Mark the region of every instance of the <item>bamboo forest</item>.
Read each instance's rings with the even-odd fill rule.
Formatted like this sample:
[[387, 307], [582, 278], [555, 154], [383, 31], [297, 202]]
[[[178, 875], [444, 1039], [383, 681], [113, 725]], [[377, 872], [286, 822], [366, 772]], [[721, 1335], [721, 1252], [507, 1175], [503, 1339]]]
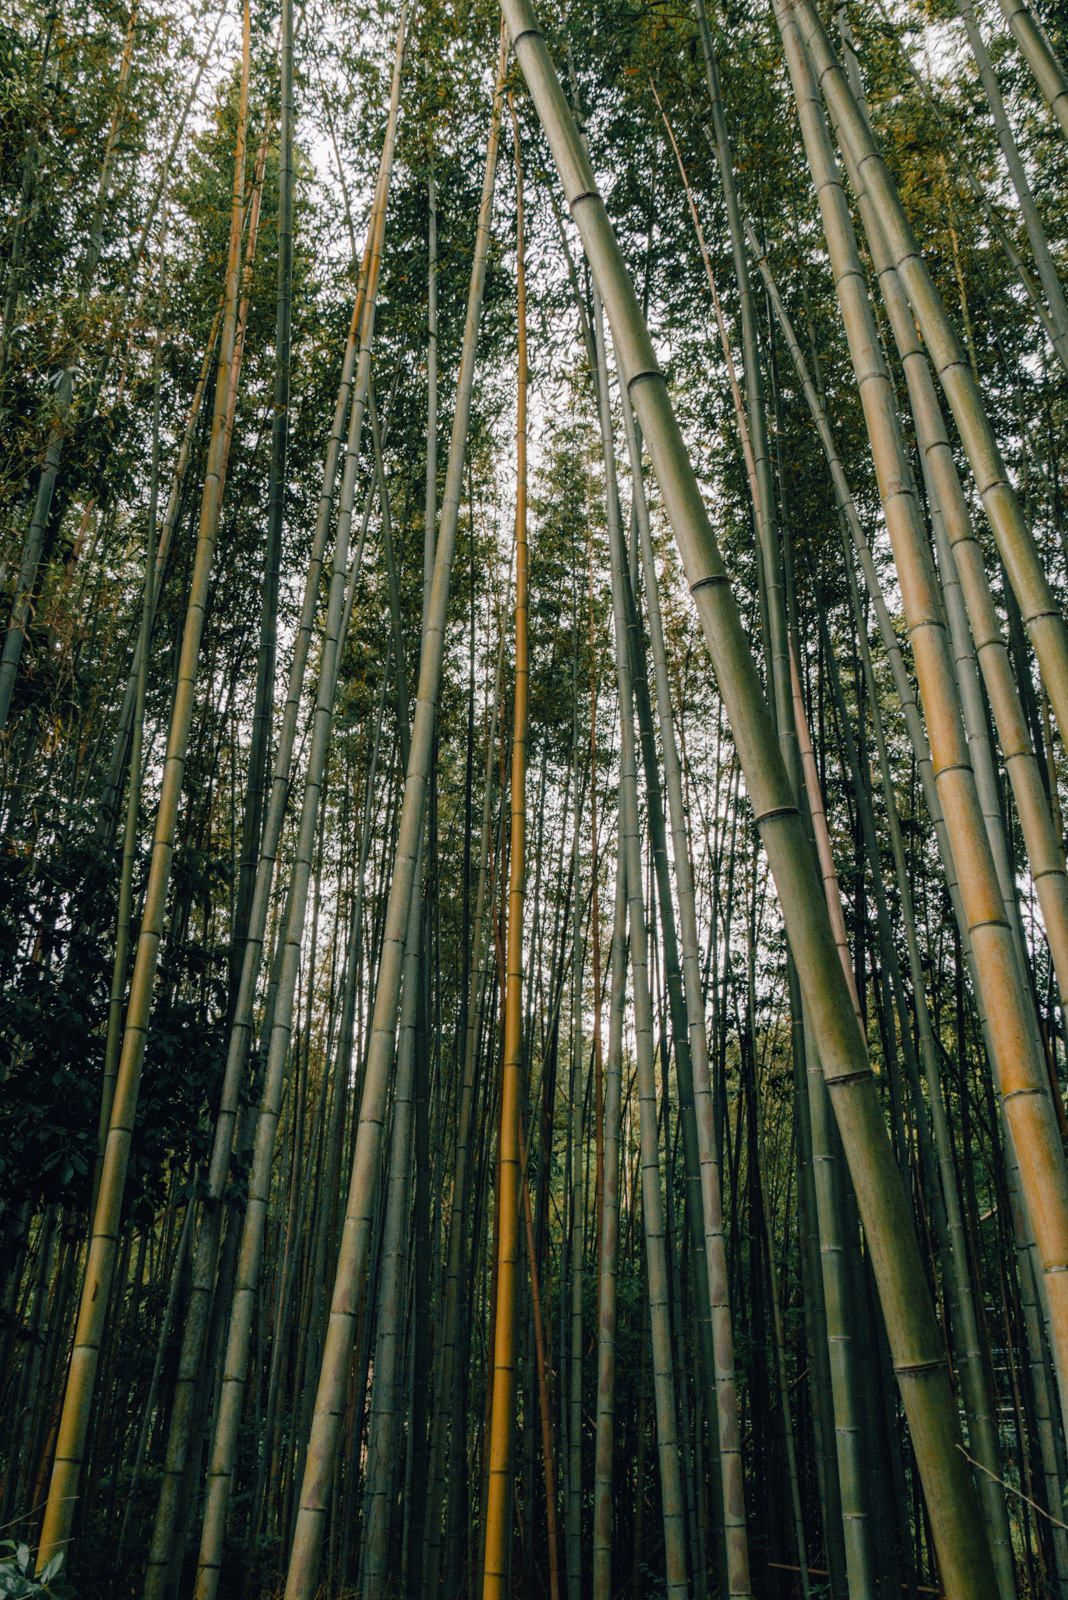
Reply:
[[49, 1600], [1068, 1600], [1068, 7], [1063, 0], [285, 0], [7, 0], [0, 27], [0, 1597]]

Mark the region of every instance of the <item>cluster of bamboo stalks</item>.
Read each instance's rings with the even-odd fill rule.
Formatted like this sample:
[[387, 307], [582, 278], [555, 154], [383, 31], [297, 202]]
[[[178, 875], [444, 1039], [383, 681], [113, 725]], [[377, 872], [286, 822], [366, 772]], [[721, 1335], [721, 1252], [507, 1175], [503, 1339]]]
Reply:
[[[375, 363], [400, 130], [412, 68], [410, 0], [396, 7], [388, 107], [301, 580], [284, 569], [291, 439], [296, 137], [293, 3], [281, 0], [277, 118], [251, 146], [252, 18], [244, 0], [225, 281], [167, 489], [156, 339], [139, 620], [109, 726], [93, 839], [118, 865], [87, 1238], [76, 1211], [14, 1202], [3, 1279], [2, 1517], [90, 1594], [110, 1581], [155, 1600], [251, 1593], [397, 1595], [777, 1595], [884, 1597], [925, 1584], [959, 1600], [1068, 1594], [1068, 1168], [1061, 1087], [1068, 1064], [1068, 889], [1057, 769], [1068, 733], [1068, 641], [1059, 571], [1005, 454], [1014, 455], [881, 150], [848, 8], [838, 4], [833, 35], [813, 0], [774, 0], [775, 45], [838, 312], [875, 507], [854, 491], [820, 368], [739, 179], [714, 18], [686, 17], [705, 148], [689, 165], [655, 81], [648, 97], [708, 291], [706, 322], [742, 481], [755, 596], [738, 595], [699, 475], [701, 440], [680, 424], [636, 283], [597, 187], [582, 82], [568, 53], [566, 88], [529, 0], [504, 0], [443, 474], [439, 473], [439, 196], [431, 158], [426, 183], [422, 550], [397, 538], [401, 499], [390, 434], [409, 376]], [[170, 1165], [162, 1209], [130, 1214], [152, 1028], [182, 898], [174, 866], [188, 832], [222, 519], [227, 504], [269, 151], [277, 162], [277, 275], [260, 618], [241, 757], [220, 1060], [198, 1160]], [[71, 436], [88, 406], [80, 376], [136, 51], [138, 9], [129, 14], [72, 325], [16, 561], [0, 667], [7, 848], [19, 849], [19, 794], [44, 743], [32, 700], [18, 697]], [[538, 723], [539, 576], [560, 487], [540, 454], [530, 201], [552, 187], [575, 341], [586, 527], [565, 529], [567, 578], [555, 602], [569, 653], [568, 712], [556, 751]], [[1051, 241], [975, 10], [958, 8], [1020, 223], [983, 211], [1051, 370], [1068, 376], [1064, 241]], [[495, 606], [477, 607], [472, 483], [484, 301], [503, 241], [517, 296], [508, 533], [498, 539]], [[782, 389], [792, 389], [834, 511], [826, 546], [848, 598], [847, 643], [823, 613], [805, 636], [782, 453]], [[1048, 36], [1022, 0], [999, 0], [1002, 23], [1055, 134], [1068, 133], [1068, 84]], [[354, 738], [343, 705], [371, 567], [379, 574], [384, 648], [373, 715]], [[148, 725], [162, 599], [184, 539], [184, 588], [162, 755]], [[167, 226], [167, 187], [205, 66], [201, 61], [133, 250]], [[470, 581], [465, 730], [449, 724], [458, 589]], [[18, 319], [19, 214], [7, 249], [1, 375]], [[733, 282], [720, 284], [705, 230], [713, 190]], [[65, 959], [55, 941], [22, 938], [27, 969]], [[845, 864], [830, 791], [848, 795], [853, 852]], [[7, 1040], [7, 1071], [34, 1065], [30, 1032]], [[458, 762], [452, 851], [439, 815]], [[707, 658], [679, 650], [694, 613]], [[123, 1371], [140, 1342], [151, 1352], [131, 1383]], [[693, 676], [704, 726], [682, 708]], [[917, 899], [945, 892], [944, 923]]]

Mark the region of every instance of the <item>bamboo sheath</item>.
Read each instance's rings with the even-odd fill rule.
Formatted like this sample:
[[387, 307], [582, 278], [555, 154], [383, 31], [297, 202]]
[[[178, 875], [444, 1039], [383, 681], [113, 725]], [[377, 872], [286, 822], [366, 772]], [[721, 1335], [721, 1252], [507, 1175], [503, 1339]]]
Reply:
[[510, 798], [510, 844], [505, 967], [504, 1039], [501, 1066], [498, 1171], [498, 1227], [486, 1531], [482, 1591], [484, 1600], [503, 1600], [509, 1590], [512, 1477], [511, 1467], [518, 1359], [517, 1304], [519, 1265], [520, 1142], [522, 1067], [523, 929], [525, 894], [527, 734], [529, 690], [527, 488], [527, 347], [522, 166], [519, 133], [513, 110], [516, 180], [517, 370], [515, 546], [515, 676]]
[[219, 489], [223, 466], [226, 402], [236, 329], [248, 97], [249, 14], [245, 0], [241, 82], [226, 280], [226, 301], [207, 468], [149, 871], [107, 1140], [103, 1158], [73, 1350], [63, 1402], [38, 1558], [42, 1566], [65, 1547], [71, 1532], [117, 1252], [120, 1219], [150, 1013], [161, 945], [176, 828], [191, 724], [201, 640], [219, 517]]
[[811, 0], [791, 0], [799, 31], [811, 55], [817, 79], [843, 142], [851, 148], [880, 218], [891, 253], [955, 420], [985, 512], [1018, 601], [1062, 737], [1068, 737], [1068, 630], [1047, 578], [984, 408], [979, 387], [925, 264], [896, 187], [854, 97]]
[[348, 1379], [354, 1331], [363, 1297], [385, 1106], [393, 1063], [395, 1027], [410, 894], [423, 823], [444, 643], [445, 622], [462, 484], [463, 461], [474, 375], [474, 360], [489, 241], [489, 227], [500, 123], [500, 96], [504, 73], [502, 46], [479, 216], [449, 457], [415, 705], [411, 748], [388, 903], [348, 1199], [286, 1585], [286, 1600], [309, 1600], [317, 1581], [320, 1548]]
[[993, 1596], [986, 1542], [972, 1484], [958, 1446], [957, 1421], [938, 1331], [900, 1179], [885, 1131], [871, 1070], [846, 987], [814, 866], [740, 619], [636, 297], [532, 10], [525, 0], [503, 0], [518, 58], [546, 132], [600, 292], [609, 311], [620, 365], [638, 415], [700, 617], [774, 879], [859, 1202], [947, 1591], [955, 1596]]
[[1034, 1022], [1031, 996], [1025, 989], [982, 815], [961, 716], [952, 659], [916, 499], [908, 487], [904, 454], [893, 398], [881, 356], [847, 206], [799, 30], [782, 5], [778, 13], [844, 321], [860, 393], [898, 575], [931, 746], [932, 762], [957, 869], [960, 894], [980, 988], [985, 999], [993, 1064], [1008, 1122], [1013, 1129], [1030, 1214], [1049, 1289], [1056, 1366], [1068, 1374], [1068, 1174]]
[[1024, 0], [998, 0], [1003, 14], [1021, 51], [1063, 131], [1068, 139], [1068, 78], [1047, 37], [1036, 21]]

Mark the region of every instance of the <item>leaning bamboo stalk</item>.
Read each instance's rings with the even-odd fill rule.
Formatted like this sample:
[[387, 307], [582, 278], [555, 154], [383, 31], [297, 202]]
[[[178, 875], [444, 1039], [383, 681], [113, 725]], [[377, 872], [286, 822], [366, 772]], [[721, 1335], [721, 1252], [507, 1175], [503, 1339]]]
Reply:
[[638, 1082], [642, 1209], [648, 1306], [650, 1315], [657, 1450], [659, 1463], [667, 1593], [680, 1599], [688, 1593], [684, 1502], [678, 1434], [677, 1402], [668, 1293], [668, 1269], [664, 1208], [661, 1189], [648, 931], [645, 914], [638, 806], [633, 683], [629, 656], [628, 619], [625, 591], [627, 573], [616, 487], [602, 309], [596, 288], [594, 292], [594, 329], [598, 379], [598, 395], [606, 481], [607, 515], [610, 547], [617, 684], [620, 704], [620, 833], [626, 856], [627, 901]]
[[308, 1600], [317, 1582], [319, 1555], [351, 1358], [353, 1331], [362, 1306], [385, 1101], [394, 1055], [395, 1026], [409, 902], [424, 814], [444, 645], [444, 631], [462, 485], [463, 466], [474, 376], [474, 362], [486, 267], [504, 71], [504, 50], [502, 40], [476, 239], [449, 458], [435, 558], [434, 575], [421, 654], [411, 748], [388, 903], [346, 1213], [286, 1583], [286, 1600]]
[[[992, 599], [982, 553], [962, 489], [935, 389], [898, 274], [894, 269], [877, 210], [870, 201], [862, 174], [850, 162], [880, 283], [906, 377], [921, 456], [936, 531], [944, 534], [952, 569], [943, 582], [957, 576], [975, 643], [974, 652], [983, 675], [1015, 800], [1056, 976], [1061, 1009], [1068, 1015], [1068, 874], [1020, 698]], [[985, 730], [985, 716], [977, 712], [974, 720], [977, 730]]]
[[[403, 0], [398, 20], [389, 111], [380, 162], [369, 240], [360, 332], [360, 347], [349, 421], [311, 738], [288, 902], [264, 1084], [226, 1348], [223, 1382], [210, 1463], [196, 1589], [197, 1600], [213, 1600], [218, 1581], [249, 1356], [253, 1308], [261, 1269], [275, 1137], [280, 1114], [285, 1065], [292, 1037], [294, 1002], [315, 841], [331, 731], [347, 603], [349, 542], [362, 427], [368, 400], [377, 287], [396, 134], [406, 34], [407, 2]], [[242, 985], [258, 942], [251, 926]], [[258, 874], [253, 906], [253, 923], [261, 888]], [[270, 880], [261, 858], [265, 897]]]
[[1021, 51], [1063, 131], [1068, 139], [1068, 78], [1043, 29], [1039, 26], [1024, 0], [998, 0], [1003, 14]]
[[518, 1354], [516, 1319], [519, 1263], [519, 1226], [524, 914], [525, 898], [527, 733], [529, 692], [527, 486], [527, 349], [522, 161], [518, 125], [510, 96], [515, 152], [516, 200], [517, 364], [515, 559], [515, 647], [513, 727], [510, 784], [510, 842], [507, 917], [504, 1040], [501, 1069], [498, 1170], [499, 1228], [497, 1250], [488, 1492], [482, 1593], [485, 1600], [503, 1600], [509, 1584], [512, 1483], [511, 1467]]
[[[853, 1331], [856, 1319], [850, 1308], [851, 1277], [847, 1231], [849, 1211], [842, 1206], [838, 1148], [830, 1118], [830, 1104], [814, 1040], [806, 1039], [807, 1077], [820, 1260], [825, 1307], [847, 1579], [851, 1600], [874, 1594], [873, 1554], [864, 1483], [864, 1466]], [[805, 788], [829, 916], [844, 973], [862, 1033], [864, 1025], [847, 938], [839, 884], [834, 864], [816, 762], [807, 723], [795, 651], [791, 645], [791, 671], [795, 720]]]
[[901, 1182], [885, 1130], [871, 1069], [841, 969], [801, 821], [727, 576], [635, 294], [534, 14], [527, 0], [502, 0], [516, 52], [546, 133], [594, 274], [608, 308], [622, 372], [638, 414], [703, 628], [774, 880], [858, 1198], [884, 1310], [896, 1371], [912, 1432], [944, 1580], [954, 1595], [993, 1596], [985, 1538], [973, 1487], [958, 1448], [958, 1426], [938, 1329]]
[[[1010, 1600], [1015, 1591], [995, 1413], [976, 1308], [976, 1295], [967, 1247], [951, 1136], [943, 1097], [942, 1074], [926, 993], [926, 980], [917, 934], [915, 909], [870, 648], [863, 630], [859, 590], [847, 551], [847, 571], [854, 614], [857, 620], [859, 651], [875, 737], [880, 783], [898, 889], [921, 1059], [939, 1168], [939, 1192], [945, 1213], [947, 1297], [962, 1383], [970, 1446], [983, 1468], [977, 1485], [987, 1522], [1002, 1600]], [[845, 751], [873, 867], [879, 858], [871, 800], [849, 727], [836, 660], [827, 643], [825, 652], [831, 689], [845, 737]], [[893, 959], [892, 934], [887, 916], [881, 911]], [[902, 1007], [902, 1043], [908, 1020]]]
[[957, 0], [957, 8], [963, 23], [993, 119], [996, 134], [1017, 199], [1038, 275], [1045, 295], [1054, 333], [1054, 347], [1063, 367], [1068, 373], [1068, 311], [1063, 290], [1041, 222], [1020, 152], [1007, 117], [999, 85], [983, 41], [971, 0]]
[[[860, 655], [868, 689], [879, 756], [880, 771], [903, 910], [907, 948], [914, 995], [921, 996], [924, 990], [923, 964], [918, 945], [904, 847], [894, 799], [876, 681], [848, 541], [854, 544], [875, 609], [880, 633], [891, 666], [965, 953], [971, 959], [954, 863], [936, 787], [925, 732], [864, 531], [844, 473], [830, 425], [768, 263], [750, 230], [749, 237], [775, 314], [781, 326], [828, 463], [842, 519], [847, 572], [852, 596]], [[938, 1054], [927, 1004], [918, 1005], [919, 1036], [940, 1165], [960, 1323], [958, 1344], [963, 1366], [970, 1430], [979, 1459], [990, 1471], [980, 1476], [980, 1487], [994, 1544], [1003, 1543], [1004, 1501], [992, 1473], [999, 1474], [999, 1461], [985, 1371], [981, 1355], [973, 1292], [950, 1136], [941, 1094]], [[857, 773], [858, 802], [864, 806], [865, 784]], [[832, 686], [837, 682], [834, 659], [829, 657]]]
[[791, 0], [800, 34], [812, 57], [819, 83], [843, 142], [850, 147], [882, 222], [886, 240], [955, 420], [985, 512], [1021, 610], [1061, 734], [1068, 738], [1068, 629], [1046, 575], [985, 410], [977, 379], [964, 354], [919, 248], [896, 187], [851, 90], [811, 0]]
[[627, 439], [642, 564], [672, 842], [682, 944], [682, 957], [700, 1174], [701, 1206], [713, 1347], [713, 1366], [722, 1520], [728, 1591], [732, 1598], [751, 1594], [743, 1460], [725, 1241], [722, 1190], [715, 1129], [692, 860], [649, 515], [633, 411], [626, 389], [621, 386], [621, 401]]
[[54, 410], [30, 520], [25, 536], [8, 625], [0, 655], [0, 732], [5, 730], [29, 620], [48, 523], [65, 444], [75, 409], [75, 387], [79, 356], [83, 349], [89, 318], [89, 297], [102, 251], [113, 172], [130, 78], [139, 0], [135, 0], [130, 11], [113, 106], [84, 260], [80, 266], [78, 299], [71, 339], [66, 345], [72, 352], [57, 381]]
[[106, 1038], [97, 1154], [98, 1172], [94, 1174], [93, 1201], [98, 1193], [99, 1164], [103, 1159], [110, 1121], [122, 1040], [123, 1005], [133, 912], [133, 876], [138, 844], [141, 798], [141, 773], [149, 645], [151, 639], [155, 585], [156, 528], [159, 482], [160, 362], [161, 344], [157, 339], [154, 363], [150, 492], [145, 541], [145, 566], [142, 590], [142, 615], [139, 639], [140, 651], [135, 695], [117, 915], [116, 936]]
[[609, 1025], [605, 1075], [603, 1188], [598, 1273], [598, 1351], [593, 1519], [593, 1600], [611, 1600], [614, 1590], [612, 1582], [615, 1414], [615, 1384], [620, 1191], [620, 1164], [623, 1036], [626, 980], [626, 861], [621, 839], [617, 850], [614, 917], [611, 939]]
[[71, 1531], [115, 1263], [128, 1162], [160, 948], [193, 708], [200, 648], [218, 525], [226, 397], [236, 326], [249, 73], [249, 0], [245, 0], [240, 103], [236, 140], [224, 325], [217, 380], [209, 457], [151, 858], [111, 1118], [83, 1286], [74, 1348], [65, 1393], [39, 1553], [41, 1565], [66, 1547]]
[[1031, 994], [1026, 991], [984, 823], [964, 730], [950, 651], [926, 541], [907, 470], [894, 401], [882, 359], [848, 209], [799, 29], [783, 4], [778, 13], [854, 368], [856, 373], [911, 640], [937, 785], [957, 867], [961, 903], [985, 1009], [993, 1065], [1007, 1122], [1011, 1126], [1050, 1299], [1055, 1364], [1061, 1376], [1062, 1394], [1068, 1379], [1068, 1175], [1036, 1028]]

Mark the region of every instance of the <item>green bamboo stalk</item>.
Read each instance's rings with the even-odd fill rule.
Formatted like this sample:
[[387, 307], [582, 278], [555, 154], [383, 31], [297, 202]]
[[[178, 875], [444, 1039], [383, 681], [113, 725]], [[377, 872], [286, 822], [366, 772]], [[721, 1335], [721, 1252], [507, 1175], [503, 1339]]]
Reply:
[[130, 77], [139, 0], [134, 0], [129, 16], [108, 135], [103, 156], [84, 260], [80, 267], [78, 299], [71, 336], [67, 344], [71, 354], [57, 381], [53, 416], [31, 517], [24, 540], [8, 626], [0, 655], [0, 733], [6, 728], [56, 485], [73, 414], [78, 360], [83, 349], [89, 314], [89, 297], [103, 248], [105, 224]]
[[[1010, 779], [1054, 965], [1062, 1011], [1068, 1016], [1068, 886], [1063, 849], [1054, 827], [1050, 807], [990, 591], [982, 553], [962, 489], [935, 389], [900, 280], [895, 270], [877, 212], [847, 148], [845, 153], [860, 204], [893, 333], [905, 373], [936, 536], [948, 547], [938, 556], [948, 594], [956, 577], [967, 611], [967, 622], [957, 620], [958, 658], [963, 661], [969, 645], [968, 622], [975, 640], [974, 652], [983, 676]], [[977, 699], [978, 685], [968, 681], [972, 728], [985, 734], [985, 716]], [[1000, 873], [1014, 908], [1015, 892], [1002, 843]], [[997, 784], [987, 777], [988, 814], [998, 816]], [[1018, 913], [1013, 912], [1013, 923], [1018, 929]], [[965, 664], [969, 680], [975, 675]]]
[[973, 473], [977, 489], [1020, 607], [1062, 736], [1068, 735], [1068, 626], [1054, 596], [986, 413], [976, 378], [963, 352], [923, 258], [892, 178], [870, 132], [811, 0], [793, 0], [794, 12], [804, 44], [811, 53], [817, 78], [843, 142], [850, 147], [880, 216], [888, 245], [948, 402]]
[[1068, 139], [1068, 78], [1045, 33], [1023, 0], [999, 0], [1003, 15], [1021, 51], [1063, 131]]
[[870, 1245], [894, 1359], [926, 1493], [944, 1580], [955, 1595], [992, 1596], [984, 1533], [973, 1488], [957, 1446], [958, 1430], [940, 1339], [902, 1189], [884, 1127], [870, 1067], [844, 981], [801, 822], [720, 555], [655, 358], [645, 323], [548, 53], [527, 0], [504, 0], [504, 9], [518, 57], [551, 146], [585, 248], [611, 317], [619, 362], [639, 418], [701, 620], [780, 901]]
[[985, 47], [971, 0], [955, 0], [962, 20], [991, 112], [997, 137], [1019, 204], [1021, 214], [1053, 326], [1055, 351], [1063, 366], [1068, 372], [1068, 305], [1054, 264], [1019, 150], [1007, 117], [998, 82]]
[[[214, 1600], [220, 1568], [249, 1354], [253, 1306], [261, 1268], [275, 1136], [280, 1111], [285, 1065], [292, 1035], [294, 998], [327, 753], [330, 739], [344, 625], [350, 610], [347, 593], [355, 578], [355, 565], [347, 583], [350, 531], [362, 426], [368, 400], [377, 285], [395, 143], [408, 5], [402, 0], [398, 21], [389, 112], [381, 156], [368, 245], [366, 280], [362, 299], [359, 356], [348, 427], [329, 593], [302, 807], [288, 899], [273, 1020], [269, 1037], [265, 1080], [258, 1121], [223, 1370], [222, 1388], [210, 1461], [196, 1587], [197, 1600]], [[256, 952], [258, 876], [243, 981]], [[261, 865], [266, 900], [271, 872], [263, 859]], [[320, 509], [329, 524], [328, 493]]]
[[671, 833], [682, 942], [682, 960], [698, 1164], [703, 1259], [699, 1263], [707, 1275], [707, 1301], [712, 1335], [711, 1370], [715, 1386], [715, 1421], [724, 1550], [728, 1592], [733, 1598], [749, 1595], [750, 1585], [745, 1491], [726, 1258], [722, 1194], [714, 1120], [702, 984], [699, 963], [696, 906], [688, 825], [684, 799], [649, 516], [633, 409], [626, 388], [621, 385], [621, 403], [626, 432], [643, 573]]
[[602, 312], [596, 288], [594, 292], [594, 331], [598, 373], [598, 397], [604, 455], [615, 630], [616, 669], [621, 717], [620, 774], [620, 831], [625, 854], [638, 1083], [642, 1204], [648, 1303], [651, 1325], [654, 1396], [668, 1595], [680, 1599], [688, 1593], [686, 1533], [670, 1318], [664, 1209], [661, 1191], [657, 1103], [654, 1064], [654, 1033], [649, 966], [649, 940], [645, 914], [638, 808], [634, 705], [625, 586], [628, 574], [618, 510]]
[[226, 303], [208, 461], [196, 547], [150, 865], [108, 1136], [102, 1165], [73, 1353], [67, 1380], [39, 1552], [41, 1566], [66, 1547], [72, 1526], [116, 1258], [123, 1198], [147, 1033], [162, 937], [180, 799], [190, 732], [202, 632], [218, 525], [226, 400], [236, 327], [248, 93], [248, 4], [245, 0], [241, 84], [226, 281]]
[[615, 1591], [612, 1583], [615, 1419], [615, 1383], [619, 1230], [623, 1030], [626, 982], [626, 856], [620, 839], [616, 865], [615, 908], [611, 941], [609, 1028], [605, 1072], [603, 1192], [599, 1247], [598, 1340], [598, 1370], [595, 1451], [593, 1554], [593, 1600], [610, 1600]]
[[898, 574], [931, 745], [932, 761], [958, 873], [960, 896], [978, 983], [983, 996], [993, 1065], [1007, 1122], [1011, 1125], [1050, 1300], [1056, 1365], [1064, 1384], [1068, 1375], [1068, 1175], [1034, 1020], [1032, 996], [1026, 991], [985, 828], [963, 726], [940, 600], [935, 590], [929, 551], [909, 480], [894, 402], [880, 353], [847, 205], [797, 23], [782, 5], [777, 12], [789, 64], [862, 403]]
[[352, 1335], [363, 1299], [384, 1103], [393, 1064], [395, 1024], [411, 887], [422, 829], [444, 643], [444, 629], [462, 483], [463, 463], [473, 383], [475, 350], [485, 274], [500, 118], [500, 95], [504, 72], [503, 45], [490, 131], [446, 480], [416, 697], [411, 750], [394, 861], [346, 1213], [286, 1584], [286, 1600], [309, 1600], [317, 1580], [320, 1549], [351, 1357]]

